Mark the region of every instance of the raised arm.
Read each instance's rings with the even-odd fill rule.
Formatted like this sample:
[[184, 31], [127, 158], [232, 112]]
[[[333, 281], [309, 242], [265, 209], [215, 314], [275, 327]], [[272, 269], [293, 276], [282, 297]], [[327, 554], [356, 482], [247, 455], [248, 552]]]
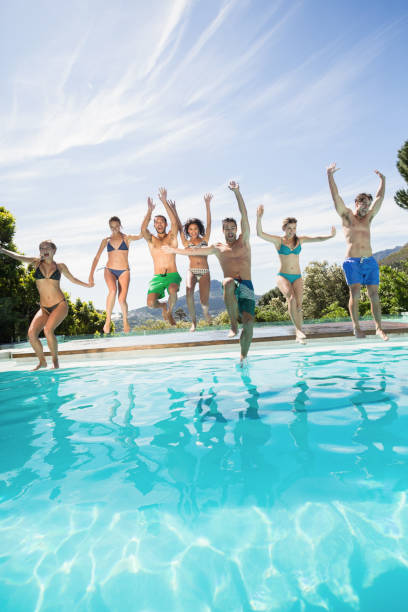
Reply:
[[175, 201], [170, 200], [166, 201], [172, 210], [176, 219], [177, 224], [180, 235], [181, 240], [184, 246], [188, 246], [189, 242], [188, 241], [184, 236], [183, 227], [176, 208], [176, 204]]
[[299, 240], [302, 244], [305, 243], [319, 242], [328, 240], [332, 238], [336, 235], [336, 229], [333, 225], [331, 228], [331, 232], [329, 235], [323, 236], [310, 237], [308, 236], [301, 236], [300, 235]]
[[211, 211], [210, 204], [213, 197], [213, 195], [209, 193], [208, 193], [204, 195], [204, 199], [206, 207], [206, 232], [204, 236], [204, 240], [208, 243], [210, 238], [211, 230]]
[[76, 284], [86, 287], [91, 287], [95, 284], [91, 281], [87, 283], [80, 280], [73, 276], [65, 264], [61, 263], [62, 264], [57, 264], [57, 266], [61, 273], [73, 283]]
[[152, 235], [148, 229], [148, 226], [151, 220], [152, 213], [155, 207], [155, 205], [152, 198], [148, 197], [147, 203], [148, 205], [148, 209], [144, 219], [142, 223], [141, 230], [142, 235], [146, 241], [151, 242], [152, 240]]
[[281, 238], [278, 236], [268, 234], [263, 231], [262, 226], [262, 217], [264, 213], [264, 206], [260, 205], [257, 209], [257, 219], [256, 228], [258, 236], [266, 241], [272, 242], [278, 249], [281, 243]]
[[373, 171], [377, 174], [380, 179], [380, 183], [374, 200], [369, 209], [369, 213], [372, 218], [378, 213], [382, 205], [385, 193], [385, 184], [386, 180], [383, 174], [377, 170]]
[[94, 273], [98, 263], [101, 255], [107, 244], [107, 238], [106, 238], [101, 241], [101, 243], [92, 263], [91, 269], [89, 275], [89, 283], [95, 284], [94, 283]]
[[165, 187], [159, 188], [159, 192], [158, 196], [163, 204], [170, 219], [171, 225], [169, 233], [175, 237], [176, 237], [179, 230], [179, 228], [176, 217], [172, 208], [169, 204], [167, 200], [167, 191]]
[[334, 173], [340, 169], [336, 167], [336, 163], [332, 163], [331, 165], [327, 167], [327, 172], [329, 185], [331, 193], [335, 206], [336, 210], [340, 217], [346, 217], [349, 213], [349, 209], [345, 206], [344, 202], [340, 196], [338, 190], [337, 186], [334, 180]]
[[212, 254], [218, 254], [219, 250], [215, 245], [211, 245], [207, 247], [203, 247], [183, 249], [171, 247], [167, 245], [162, 245], [161, 250], [168, 254], [175, 254], [189, 256], [206, 256]]
[[250, 233], [250, 229], [247, 211], [245, 203], [239, 189], [239, 185], [234, 181], [230, 181], [229, 187], [234, 193], [236, 197], [241, 215], [241, 231], [243, 240], [247, 242], [249, 241]]
[[6, 249], [0, 246], [0, 253], [1, 253], [14, 259], [20, 261], [24, 263], [29, 263], [40, 262], [40, 258], [38, 257], [32, 257], [24, 256], [20, 254]]

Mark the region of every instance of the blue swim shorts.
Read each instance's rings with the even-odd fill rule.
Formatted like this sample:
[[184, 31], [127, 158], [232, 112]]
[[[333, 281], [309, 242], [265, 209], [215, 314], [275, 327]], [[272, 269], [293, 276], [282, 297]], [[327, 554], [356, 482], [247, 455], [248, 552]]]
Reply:
[[350, 285], [358, 283], [364, 285], [379, 285], [379, 265], [373, 256], [368, 257], [361, 257], [363, 258], [353, 257], [347, 258], [343, 263], [343, 270], [345, 274], [347, 284]]

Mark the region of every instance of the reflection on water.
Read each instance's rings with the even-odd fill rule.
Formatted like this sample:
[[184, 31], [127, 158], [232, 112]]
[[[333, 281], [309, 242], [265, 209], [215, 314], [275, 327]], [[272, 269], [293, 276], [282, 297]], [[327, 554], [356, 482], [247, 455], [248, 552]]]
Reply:
[[[250, 369], [239, 373], [228, 359], [133, 368], [78, 370], [0, 376], [0, 390], [3, 401], [0, 415], [2, 520], [0, 599], [15, 594], [13, 610], [49, 609], [63, 591], [67, 608], [99, 610], [143, 609], [160, 610], [292, 610], [290, 602], [301, 600], [303, 607], [358, 609], [370, 609], [375, 585], [393, 579], [392, 570], [408, 565], [406, 491], [408, 486], [407, 399], [403, 392], [408, 355], [401, 349], [378, 351], [306, 354], [252, 359]], [[133, 590], [144, 593], [135, 608]]]

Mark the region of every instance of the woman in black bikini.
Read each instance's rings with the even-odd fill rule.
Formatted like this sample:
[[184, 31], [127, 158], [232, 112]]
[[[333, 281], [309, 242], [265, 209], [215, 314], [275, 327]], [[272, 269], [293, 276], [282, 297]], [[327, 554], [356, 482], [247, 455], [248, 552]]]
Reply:
[[65, 264], [61, 263], [57, 264], [53, 259], [57, 248], [52, 241], [44, 241], [39, 245], [40, 257], [27, 257], [0, 247], [0, 252], [19, 261], [36, 265], [34, 276], [40, 297], [40, 308], [31, 322], [28, 332], [28, 338], [40, 362], [33, 370], [47, 367], [42, 345], [38, 335], [43, 329], [52, 358], [53, 368], [59, 368], [57, 340], [54, 333], [55, 329], [61, 324], [68, 314], [68, 307], [63, 293], [60, 288], [61, 273], [72, 282], [85, 287], [91, 287], [94, 283], [86, 283], [74, 277], [70, 272]]
[[[189, 256], [190, 267], [187, 273], [186, 286], [186, 300], [192, 323], [190, 331], [196, 331], [196, 314], [194, 300], [194, 292], [197, 281], [199, 283], [200, 301], [205, 319], [207, 323], [211, 323], [211, 319], [209, 311], [210, 275], [208, 265], [208, 260], [207, 256]], [[182, 242], [185, 248], [194, 248], [208, 246], [211, 230], [211, 218], [210, 203], [212, 198], [212, 194], [205, 194], [204, 199], [206, 206], [207, 218], [206, 227], [205, 229], [202, 221], [196, 218], [188, 219], [183, 227], [176, 209], [175, 202], [169, 201], [176, 217]]]
[[110, 331], [111, 321], [111, 317], [117, 293], [118, 293], [118, 301], [122, 311], [123, 319], [123, 329], [126, 334], [131, 330], [128, 321], [128, 306], [126, 301], [130, 279], [130, 274], [128, 258], [129, 248], [129, 242], [139, 240], [143, 237], [142, 234], [136, 235], [126, 235], [121, 232], [121, 220], [116, 216], [109, 218], [109, 225], [111, 232], [111, 236], [102, 240], [97, 253], [93, 261], [89, 277], [89, 282], [94, 283], [94, 273], [102, 252], [106, 248], [108, 255], [108, 260], [104, 272], [105, 281], [108, 287], [108, 293], [106, 305], [106, 320], [103, 330], [107, 335]]

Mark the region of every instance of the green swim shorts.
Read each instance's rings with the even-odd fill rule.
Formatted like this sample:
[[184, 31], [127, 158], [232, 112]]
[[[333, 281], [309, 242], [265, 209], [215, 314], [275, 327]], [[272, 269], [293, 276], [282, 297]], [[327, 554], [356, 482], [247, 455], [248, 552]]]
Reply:
[[164, 274], [156, 274], [152, 279], [149, 284], [148, 290], [148, 294], [153, 293], [158, 294], [158, 299], [164, 298], [166, 289], [168, 293], [168, 288], [170, 284], [175, 284], [180, 285], [182, 279], [178, 272], [171, 272]]

